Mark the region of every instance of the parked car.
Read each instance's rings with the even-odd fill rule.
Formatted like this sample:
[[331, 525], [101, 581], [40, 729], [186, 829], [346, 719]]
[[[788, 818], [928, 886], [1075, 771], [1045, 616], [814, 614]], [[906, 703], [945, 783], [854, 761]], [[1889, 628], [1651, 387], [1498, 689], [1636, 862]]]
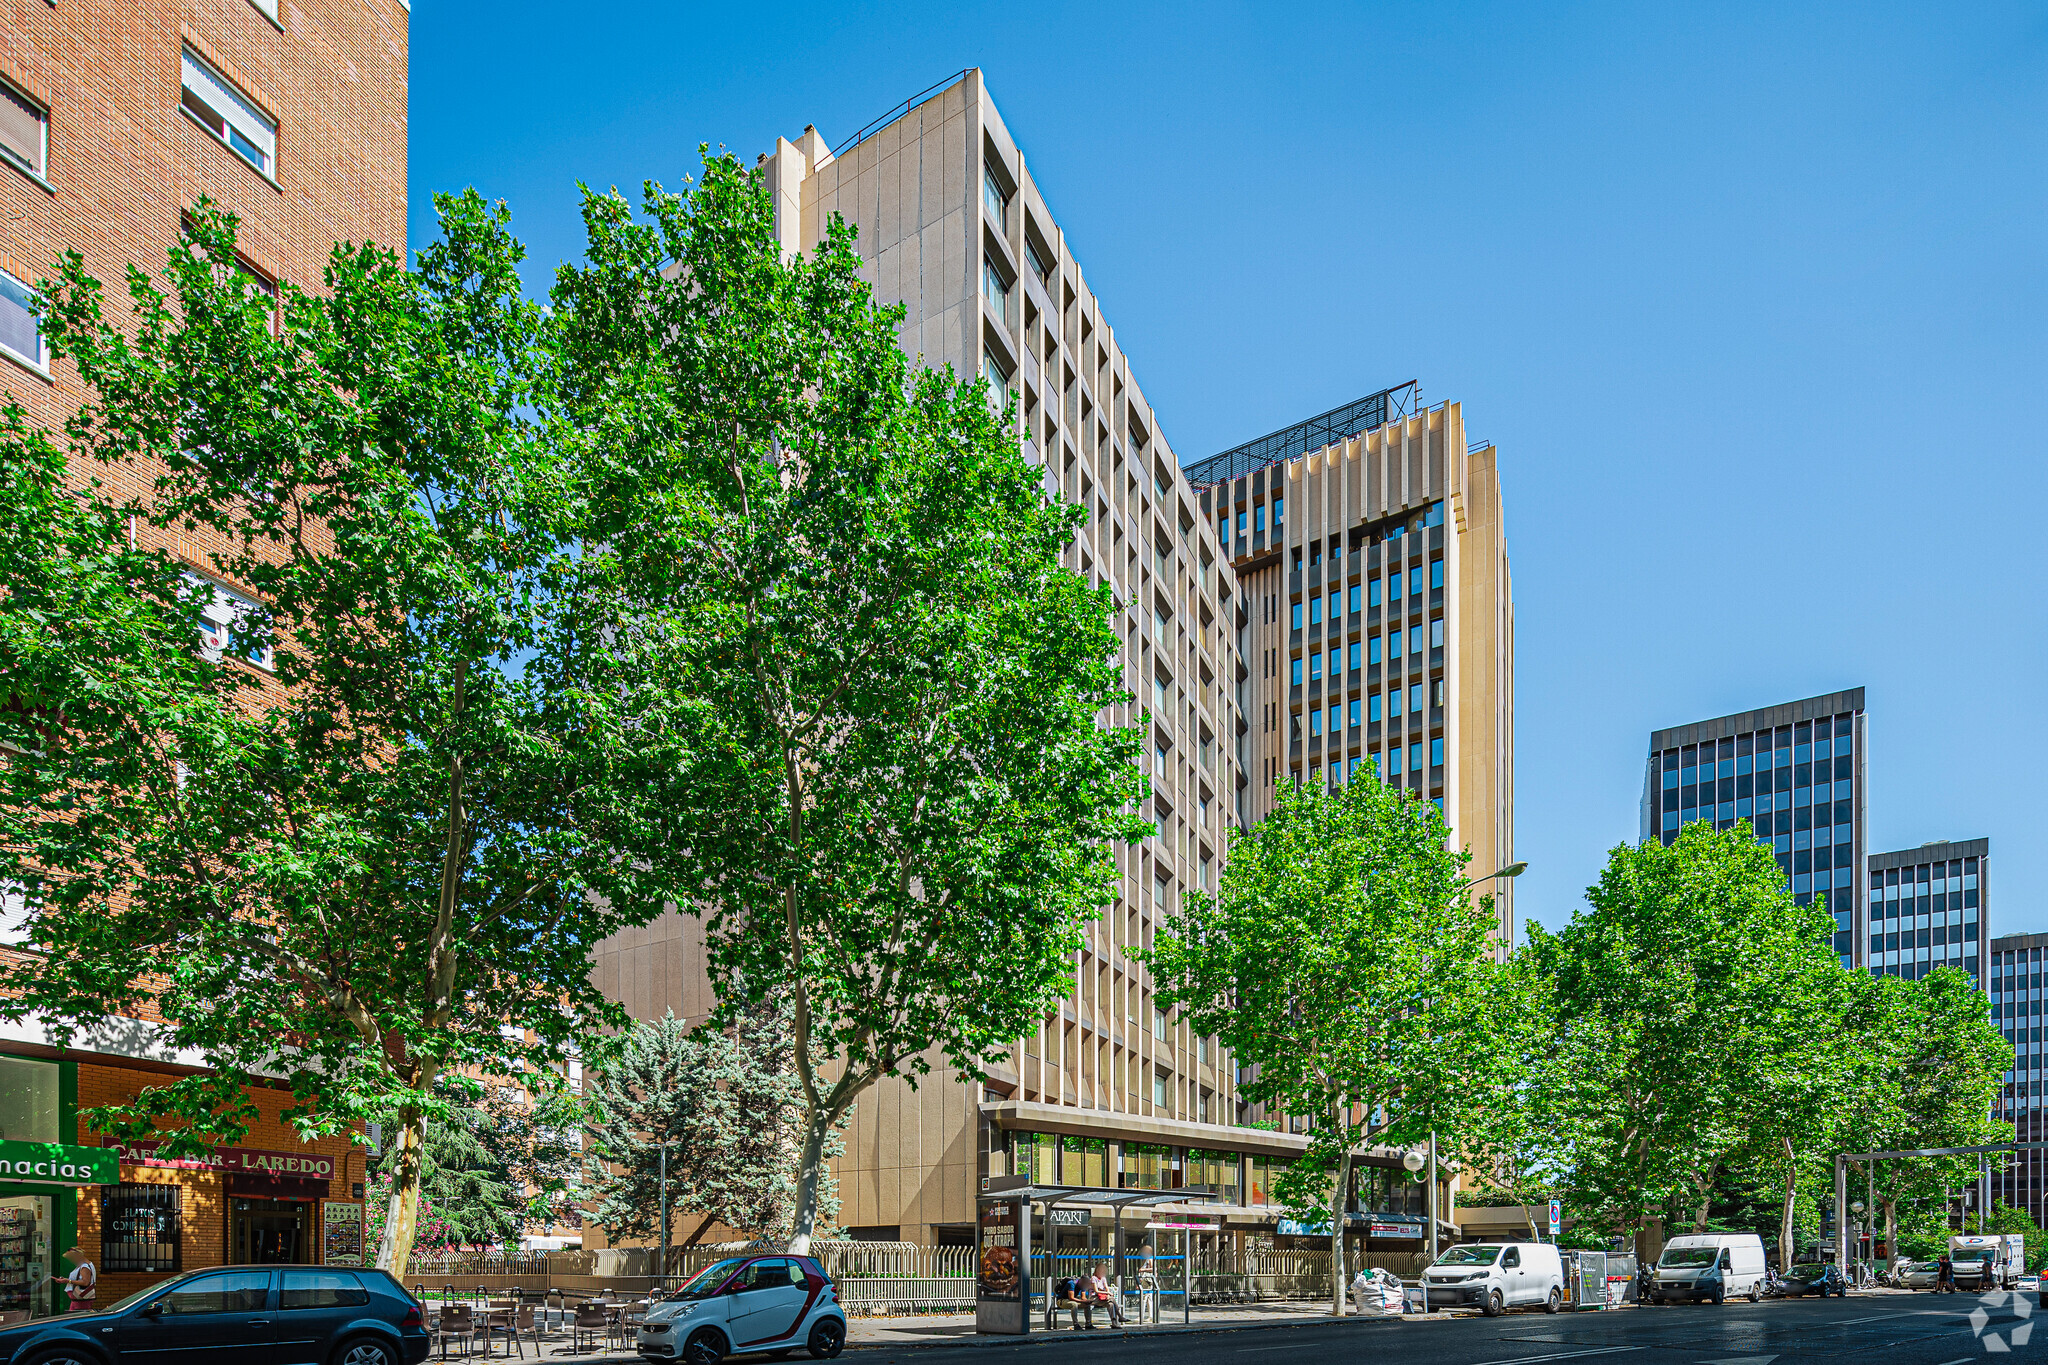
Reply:
[[1562, 1263], [1555, 1245], [1535, 1243], [1473, 1243], [1450, 1248], [1425, 1270], [1421, 1283], [1428, 1310], [1477, 1305], [1487, 1316], [1497, 1316], [1512, 1307], [1541, 1305], [1549, 1314], [1559, 1311], [1565, 1295]]
[[150, 1365], [170, 1361], [206, 1361], [208, 1365], [421, 1365], [431, 1350], [420, 1304], [388, 1274], [380, 1270], [279, 1266], [230, 1266], [191, 1271], [138, 1291], [100, 1310], [31, 1320], [0, 1329], [0, 1365]]
[[690, 1365], [714, 1365], [730, 1353], [787, 1352], [802, 1347], [816, 1360], [838, 1356], [847, 1336], [846, 1318], [830, 1279], [816, 1260], [807, 1256], [757, 1255], [727, 1258], [707, 1267], [664, 1302], [650, 1309], [636, 1336], [638, 1354], [649, 1359], [682, 1359]]
[[1825, 1297], [1831, 1294], [1840, 1297], [1845, 1297], [1848, 1291], [1847, 1281], [1833, 1263], [1816, 1263], [1808, 1262], [1794, 1265], [1778, 1282], [1780, 1294], [1785, 1297], [1801, 1297], [1810, 1293]]
[[2015, 1278], [2015, 1289], [2021, 1292], [2030, 1293], [2038, 1293], [2040, 1289], [2039, 1275], [2030, 1273], [2020, 1273]]
[[1706, 1233], [1681, 1235], [1668, 1241], [1647, 1287], [1653, 1305], [1678, 1300], [1722, 1302], [1731, 1295], [1745, 1296], [1753, 1302], [1760, 1298], [1765, 1277], [1764, 1249], [1757, 1234]]
[[1939, 1272], [1938, 1261], [1922, 1261], [1911, 1261], [1902, 1263], [1899, 1274], [1899, 1283], [1905, 1288], [1913, 1290], [1934, 1290]]

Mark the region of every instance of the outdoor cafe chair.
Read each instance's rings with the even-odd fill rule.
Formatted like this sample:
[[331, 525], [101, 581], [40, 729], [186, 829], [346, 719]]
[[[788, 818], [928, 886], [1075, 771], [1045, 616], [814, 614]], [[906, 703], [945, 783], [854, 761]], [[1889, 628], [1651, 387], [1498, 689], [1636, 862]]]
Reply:
[[572, 1350], [581, 1350], [581, 1341], [587, 1337], [591, 1339], [593, 1347], [597, 1338], [608, 1333], [611, 1323], [610, 1316], [602, 1303], [595, 1300], [576, 1303], [572, 1320]]
[[450, 1302], [443, 1304], [437, 1317], [435, 1329], [440, 1342], [442, 1358], [446, 1358], [448, 1341], [451, 1336], [463, 1338], [464, 1343], [464, 1355], [468, 1354], [469, 1346], [475, 1335], [475, 1322], [473, 1313], [469, 1305]]

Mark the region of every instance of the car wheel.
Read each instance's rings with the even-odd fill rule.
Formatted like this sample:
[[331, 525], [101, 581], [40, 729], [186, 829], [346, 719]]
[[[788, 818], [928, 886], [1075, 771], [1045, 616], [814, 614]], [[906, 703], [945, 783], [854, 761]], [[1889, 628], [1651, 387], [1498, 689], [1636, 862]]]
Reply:
[[100, 1365], [97, 1360], [73, 1351], [62, 1349], [56, 1349], [33, 1357], [26, 1365]]
[[828, 1317], [822, 1319], [812, 1327], [807, 1343], [808, 1354], [815, 1359], [829, 1359], [839, 1355], [844, 1345], [846, 1331], [844, 1322], [836, 1317]]
[[1759, 1285], [1753, 1282], [1748, 1289], [1747, 1296], [1749, 1302], [1756, 1303], [1760, 1301], [1761, 1296], [1761, 1290]]
[[333, 1357], [334, 1365], [398, 1365], [395, 1353], [384, 1343], [373, 1338], [358, 1337], [344, 1342], [337, 1349]]
[[725, 1343], [720, 1333], [708, 1326], [699, 1329], [688, 1338], [681, 1356], [690, 1365], [717, 1365], [725, 1353]]
[[1497, 1289], [1488, 1290], [1482, 1306], [1482, 1313], [1488, 1317], [1494, 1317], [1502, 1315], [1506, 1309], [1501, 1291]]
[[1560, 1287], [1553, 1286], [1545, 1305], [1545, 1313], [1554, 1315], [1560, 1311], [1562, 1299], [1562, 1291]]

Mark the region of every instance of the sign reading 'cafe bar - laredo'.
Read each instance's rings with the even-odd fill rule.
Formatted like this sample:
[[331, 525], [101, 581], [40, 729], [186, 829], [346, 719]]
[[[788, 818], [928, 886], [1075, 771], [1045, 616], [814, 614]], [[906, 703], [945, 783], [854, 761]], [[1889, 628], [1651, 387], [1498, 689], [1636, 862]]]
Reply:
[[307, 1151], [295, 1152], [217, 1146], [201, 1156], [159, 1157], [156, 1153], [163, 1143], [156, 1141], [138, 1141], [115, 1144], [124, 1163], [143, 1166], [257, 1175], [300, 1180], [328, 1181], [335, 1177], [336, 1157]]

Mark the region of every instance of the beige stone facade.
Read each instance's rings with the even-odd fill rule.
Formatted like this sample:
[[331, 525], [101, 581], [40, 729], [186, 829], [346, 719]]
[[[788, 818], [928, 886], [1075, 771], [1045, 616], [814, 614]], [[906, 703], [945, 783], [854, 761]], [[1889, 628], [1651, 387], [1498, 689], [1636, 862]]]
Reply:
[[[1206, 484], [1203, 507], [1228, 542], [1241, 593], [1251, 602], [1241, 650], [1249, 665], [1242, 705], [1248, 724], [1240, 760], [1248, 776], [1243, 813], [1248, 825], [1270, 811], [1282, 784], [1306, 780], [1347, 781], [1376, 766], [1383, 778], [1442, 806], [1455, 843], [1471, 850], [1473, 877], [1507, 866], [1514, 860], [1514, 614], [1495, 447], [1468, 445], [1458, 402], [1403, 413], [1397, 401], [1380, 424], [1252, 469], [1221, 455], [1190, 471]], [[1504, 879], [1485, 888], [1495, 896], [1503, 952], [1514, 943], [1513, 883]]]
[[[1132, 704], [1104, 717], [1112, 725], [1146, 724], [1159, 836], [1118, 852], [1124, 892], [1090, 928], [1068, 1000], [989, 1077], [968, 1081], [939, 1062], [917, 1089], [888, 1084], [860, 1100], [837, 1171], [845, 1226], [922, 1241], [969, 1227], [980, 1175], [1009, 1169], [1004, 1115], [1048, 1106], [1145, 1121], [1148, 1142], [1175, 1131], [1187, 1147], [1207, 1146], [1238, 1114], [1230, 1059], [1155, 1010], [1150, 978], [1127, 954], [1190, 887], [1215, 884], [1238, 785], [1234, 582], [1227, 563], [1089, 282], [975, 70], [833, 155], [814, 128], [763, 159], [785, 247], [796, 252], [817, 241], [835, 212], [857, 227], [865, 271], [882, 300], [904, 302], [903, 348], [923, 363], [986, 376], [1015, 397], [1021, 433], [1049, 483], [1092, 513], [1067, 563], [1116, 593]], [[711, 1006], [696, 923], [673, 914], [604, 945], [594, 959], [598, 982], [638, 1017], [698, 1017]]]

